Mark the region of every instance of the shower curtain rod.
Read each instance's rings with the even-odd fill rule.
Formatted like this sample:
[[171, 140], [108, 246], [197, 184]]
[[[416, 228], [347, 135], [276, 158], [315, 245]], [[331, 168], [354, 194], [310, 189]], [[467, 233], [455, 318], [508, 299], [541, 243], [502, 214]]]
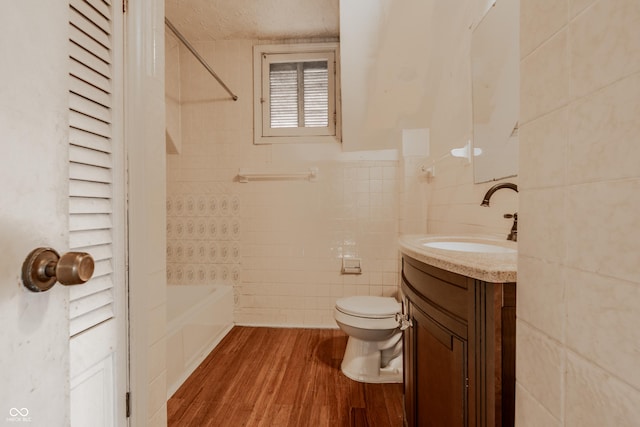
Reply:
[[218, 76], [208, 64], [198, 53], [183, 36], [165, 16], [165, 23], [167, 26], [190, 51], [209, 72], [218, 82], [231, 96], [235, 102], [238, 98]]

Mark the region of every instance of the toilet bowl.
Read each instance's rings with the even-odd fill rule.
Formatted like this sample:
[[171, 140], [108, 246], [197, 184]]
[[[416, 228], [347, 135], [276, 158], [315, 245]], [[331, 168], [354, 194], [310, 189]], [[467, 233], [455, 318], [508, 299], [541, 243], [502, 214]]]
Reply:
[[367, 383], [399, 383], [403, 382], [402, 357], [402, 334], [397, 316], [401, 311], [401, 305], [393, 297], [359, 296], [340, 298], [336, 303], [334, 311], [334, 317], [339, 327], [349, 336], [341, 367], [342, 372], [348, 377], [354, 380]]

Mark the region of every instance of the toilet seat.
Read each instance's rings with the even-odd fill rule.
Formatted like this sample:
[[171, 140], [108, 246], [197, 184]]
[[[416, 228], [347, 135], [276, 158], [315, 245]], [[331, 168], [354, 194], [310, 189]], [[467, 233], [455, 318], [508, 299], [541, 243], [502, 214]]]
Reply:
[[347, 315], [373, 319], [395, 318], [396, 314], [401, 312], [401, 305], [393, 297], [365, 296], [353, 296], [340, 299], [336, 301], [336, 309], [341, 312]]

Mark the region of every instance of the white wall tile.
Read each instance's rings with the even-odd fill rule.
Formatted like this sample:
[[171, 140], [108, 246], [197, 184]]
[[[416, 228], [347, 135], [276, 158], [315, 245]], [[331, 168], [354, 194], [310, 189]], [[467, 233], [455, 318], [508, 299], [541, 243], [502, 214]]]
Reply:
[[538, 427], [542, 426], [549, 427], [559, 427], [563, 426], [561, 420], [553, 417], [550, 412], [539, 403], [527, 390], [523, 388], [521, 384], [516, 384], [516, 409], [515, 424], [519, 427]]
[[566, 210], [566, 225], [567, 265], [578, 269], [619, 278], [638, 283], [640, 276], [640, 266], [638, 262], [638, 230], [640, 230], [640, 196], [640, 179], [618, 181], [607, 181], [575, 186], [570, 188], [567, 193]]
[[518, 318], [535, 327], [560, 343], [564, 341], [566, 300], [563, 268], [560, 264], [528, 257], [522, 255], [518, 261], [517, 314]]
[[587, 7], [591, 6], [599, 0], [569, 0], [569, 17], [574, 18], [580, 13], [584, 11]]
[[637, 426], [640, 418], [640, 391], [627, 385], [579, 356], [569, 353], [566, 392], [566, 418], [565, 425], [569, 427], [594, 427], [611, 426], [630, 427]]
[[520, 16], [521, 38], [520, 43], [521, 57], [525, 57], [543, 42], [548, 39], [567, 24], [568, 16], [567, 7], [568, 9], [568, 0], [522, 0], [520, 3]]
[[[571, 280], [566, 283], [567, 309], [567, 324], [566, 341], [569, 348], [582, 355], [587, 355], [589, 359], [640, 391], [640, 371], [638, 367], [638, 344], [640, 340], [640, 329], [629, 326], [640, 324], [640, 311], [637, 304], [640, 299], [640, 287], [636, 284], [580, 271], [572, 271]], [[623, 335], [618, 331], [624, 331]]]
[[564, 361], [565, 357], [562, 345], [558, 342], [550, 339], [544, 334], [532, 328], [525, 322], [518, 321], [517, 326], [518, 332], [516, 346], [517, 346], [516, 375], [519, 381], [535, 399], [549, 411], [554, 418], [561, 419], [563, 414]]
[[565, 255], [568, 235], [565, 201], [565, 191], [562, 187], [538, 190], [527, 190], [520, 192], [520, 213], [518, 218], [519, 230], [518, 236], [519, 254], [525, 256], [534, 257], [552, 262], [563, 262]]
[[519, 135], [519, 171], [520, 175], [519, 184], [520, 191], [527, 189], [545, 187], [555, 187], [564, 185], [565, 181], [569, 133], [568, 127], [569, 115], [567, 108], [561, 108], [520, 126]]
[[[638, 425], [640, 397], [637, 369], [637, 333], [640, 275], [637, 260], [640, 223], [638, 219], [640, 186], [640, 170], [637, 166], [640, 146], [636, 144], [639, 89], [638, 75], [640, 54], [638, 18], [640, 6], [635, 0], [569, 0], [568, 5], [569, 23], [545, 41], [522, 61], [522, 141], [525, 145], [521, 157], [521, 204], [518, 315], [530, 328], [518, 328], [518, 342], [532, 342], [530, 330], [545, 336], [567, 355], [565, 361], [566, 374], [558, 373], [558, 367], [546, 364], [528, 354], [518, 356], [517, 425], [614, 426]], [[530, 374], [535, 371], [553, 384], [563, 380], [560, 398], [564, 406], [558, 415], [546, 396], [539, 394], [539, 380]], [[535, 40], [542, 33], [524, 24], [522, 41]], [[560, 18], [549, 10], [537, 18], [559, 23]], [[543, 148], [536, 153], [536, 144]]]
[[600, 0], [572, 20], [568, 28], [571, 44], [569, 49], [571, 66], [571, 94], [572, 100], [578, 98], [608, 85], [622, 78], [640, 71], [640, 25], [640, 6], [636, 0]]
[[537, 49], [521, 61], [520, 71], [521, 75], [520, 96], [520, 123], [525, 124], [531, 120], [565, 105], [569, 98], [569, 81], [570, 71], [568, 57], [568, 40], [566, 31], [562, 30], [546, 41]]
[[636, 73], [573, 103], [570, 109], [569, 131], [570, 137], [567, 171], [567, 178], [570, 183], [579, 183], [638, 176], [638, 158], [632, 154], [637, 148], [640, 128], [640, 73]]

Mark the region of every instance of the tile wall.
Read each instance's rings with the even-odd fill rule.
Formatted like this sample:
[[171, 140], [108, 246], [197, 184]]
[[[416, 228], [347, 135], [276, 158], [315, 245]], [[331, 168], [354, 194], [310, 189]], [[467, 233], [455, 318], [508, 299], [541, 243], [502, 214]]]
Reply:
[[520, 208], [521, 214], [518, 298], [517, 426], [633, 426], [640, 420], [640, 379], [638, 363], [640, 280], [638, 261], [640, 234], [640, 140], [640, 3], [636, 0], [572, 0], [554, 1], [522, 0], [521, 5], [521, 105]]
[[[185, 48], [180, 50], [180, 81], [182, 144], [179, 154], [170, 154], [167, 159], [168, 281], [173, 284], [203, 283], [222, 281], [235, 286], [235, 320], [237, 324], [334, 327], [333, 310], [336, 298], [349, 295], [392, 295], [397, 291], [398, 269], [399, 186], [405, 182], [396, 153], [343, 153], [339, 144], [280, 145], [260, 146], [253, 145], [252, 39], [194, 43], [197, 49], [239, 98], [235, 103]], [[241, 183], [237, 181], [238, 168], [273, 171], [306, 171], [311, 167], [319, 167], [318, 181], [294, 180], [272, 180]], [[362, 275], [340, 275], [341, 259], [346, 256], [362, 258]], [[419, 224], [414, 209], [401, 213], [407, 224]]]

